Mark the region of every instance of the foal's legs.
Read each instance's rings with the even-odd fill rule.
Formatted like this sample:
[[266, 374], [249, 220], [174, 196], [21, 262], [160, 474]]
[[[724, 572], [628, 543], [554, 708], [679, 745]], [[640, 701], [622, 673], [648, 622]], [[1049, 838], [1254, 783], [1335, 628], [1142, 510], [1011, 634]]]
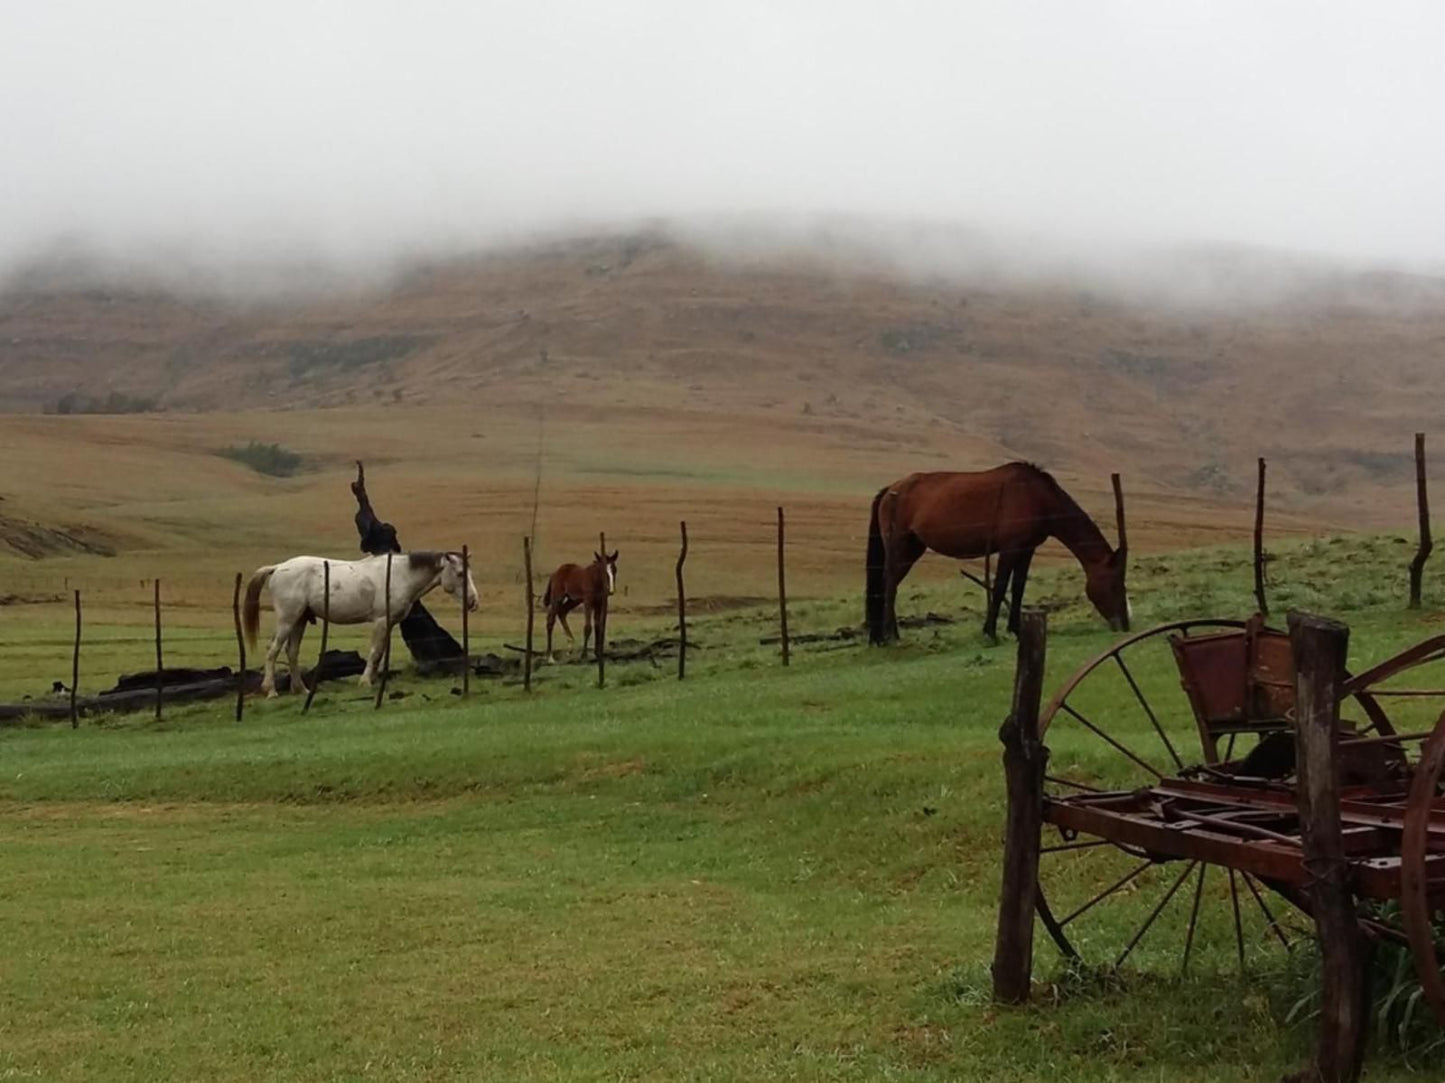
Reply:
[[580, 657], [585, 659], [587, 655], [588, 643], [593, 631], [593, 603], [590, 601], [584, 603], [583, 607], [584, 611], [584, 638]]
[[287, 641], [287, 650], [290, 681], [290, 686], [292, 693], [304, 693], [308, 690], [304, 682], [299, 661], [300, 647], [306, 628], [306, 621], [303, 617], [294, 624]]
[[564, 603], [555, 603], [549, 610], [548, 617], [547, 660], [549, 664], [555, 664], [555, 657], [553, 653], [553, 629], [555, 621], [560, 621], [562, 628], [568, 639], [570, 644], [575, 645], [575, 637], [571, 631], [567, 621], [567, 615], [570, 608]]
[[1026, 550], [1020, 555], [1013, 571], [1012, 582], [1012, 597], [1010, 613], [1007, 625], [1008, 633], [1018, 636], [1021, 610], [1027, 580], [1031, 563], [1034, 556], [1034, 550]]

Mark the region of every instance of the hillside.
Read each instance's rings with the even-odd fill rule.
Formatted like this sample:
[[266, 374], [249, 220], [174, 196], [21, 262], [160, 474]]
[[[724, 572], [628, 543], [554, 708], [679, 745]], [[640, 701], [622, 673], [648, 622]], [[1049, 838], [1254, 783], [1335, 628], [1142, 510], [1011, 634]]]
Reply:
[[796, 426], [845, 426], [864, 438], [912, 440], [918, 431], [941, 430], [999, 443], [1022, 455], [1094, 470], [1113, 464], [1146, 465], [1161, 484], [1226, 492], [1246, 479], [1240, 465], [1267, 453], [1291, 487], [1316, 496], [1401, 479], [1409, 432], [1429, 425], [1434, 397], [1445, 390], [1445, 288], [1399, 299], [1379, 277], [1324, 281], [1277, 304], [1232, 311], [1129, 304], [1083, 288], [922, 284], [840, 272], [806, 260], [763, 257], [727, 263], [659, 235], [641, 234], [539, 246], [415, 270], [381, 290], [339, 298], [241, 304], [99, 285], [79, 290], [17, 281], [0, 302], [0, 401], [11, 410], [39, 410], [74, 392], [154, 399], [166, 410], [285, 408], [379, 402], [555, 403], [605, 410], [652, 407], [767, 416]]

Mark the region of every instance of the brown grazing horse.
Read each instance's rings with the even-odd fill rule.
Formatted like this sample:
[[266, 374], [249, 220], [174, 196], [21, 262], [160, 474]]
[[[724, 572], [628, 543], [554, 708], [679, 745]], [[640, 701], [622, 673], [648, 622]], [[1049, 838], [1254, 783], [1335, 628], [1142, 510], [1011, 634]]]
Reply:
[[895, 604], [898, 585], [927, 549], [957, 559], [975, 559], [998, 553], [997, 572], [989, 599], [984, 634], [995, 640], [998, 613], [1011, 582], [1012, 599], [1007, 629], [1016, 634], [1025, 585], [1035, 549], [1052, 535], [1070, 550], [1086, 573], [1086, 595], [1113, 630], [1128, 630], [1130, 611], [1125, 589], [1126, 547], [1112, 549], [1095, 523], [1047, 472], [1029, 463], [1015, 462], [982, 472], [914, 473], [877, 492], [872, 505], [867, 553], [866, 614], [870, 643], [881, 644], [898, 639]]
[[563, 564], [552, 574], [542, 600], [547, 609], [547, 661], [554, 662], [553, 635], [555, 622], [560, 619], [570, 643], [575, 644], [575, 638], [567, 623], [567, 614], [579, 606], [584, 607], [584, 640], [581, 651], [584, 658], [595, 621], [600, 630], [604, 622], [607, 599], [614, 593], [618, 553], [615, 549], [610, 555], [594, 553], [594, 562], [586, 567], [571, 563]]

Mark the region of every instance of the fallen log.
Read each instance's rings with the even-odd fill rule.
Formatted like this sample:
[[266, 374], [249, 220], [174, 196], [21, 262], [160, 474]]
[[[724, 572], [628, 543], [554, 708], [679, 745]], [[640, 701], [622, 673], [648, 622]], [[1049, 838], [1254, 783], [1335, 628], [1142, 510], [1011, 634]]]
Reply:
[[[194, 702], [233, 696], [237, 688], [237, 679], [233, 669], [224, 666], [205, 670], [179, 668], [162, 671], [160, 683], [166, 702]], [[114, 687], [92, 696], [76, 698], [76, 707], [79, 714], [121, 713], [154, 709], [158, 686], [157, 675], [153, 672], [122, 676]], [[68, 720], [70, 716], [69, 697], [62, 699], [40, 699], [0, 705], [0, 723], [18, 721], [26, 718]], [[325, 681], [357, 676], [364, 670], [364, 661], [356, 651], [328, 651], [318, 666], [302, 672], [308, 685], [318, 678]], [[242, 678], [247, 694], [260, 693], [262, 673], [248, 668]], [[284, 669], [277, 669], [277, 687], [286, 687], [290, 674]], [[180, 679], [197, 674], [206, 675], [199, 679]]]
[[[522, 667], [520, 659], [506, 658], [491, 653], [480, 655], [473, 655], [469, 660], [468, 669], [472, 675], [482, 677], [501, 677], [521, 674]], [[462, 659], [457, 657], [415, 663], [416, 675], [424, 677], [443, 675], [460, 676], [462, 669]]]

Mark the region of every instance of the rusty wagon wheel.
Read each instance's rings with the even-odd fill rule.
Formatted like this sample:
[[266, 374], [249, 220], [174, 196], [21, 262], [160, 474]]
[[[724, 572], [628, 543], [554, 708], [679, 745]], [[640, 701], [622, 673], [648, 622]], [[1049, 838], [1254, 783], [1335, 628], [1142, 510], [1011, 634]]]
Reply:
[[[1445, 1027], [1445, 978], [1442, 974], [1445, 947], [1439, 932], [1445, 925], [1445, 882], [1437, 878], [1433, 883], [1427, 871], [1427, 858], [1432, 851], [1431, 827], [1445, 820], [1445, 800], [1441, 796], [1441, 783], [1445, 770], [1445, 713], [1442, 713], [1424, 746], [1413, 776], [1406, 806], [1401, 848], [1401, 916], [1421, 986], [1441, 1025]], [[1433, 848], [1438, 853], [1441, 845], [1437, 835]]]
[[[1133, 791], [1177, 778], [1238, 770], [1265, 779], [1292, 771], [1293, 744], [1268, 741], [1290, 725], [1293, 675], [1284, 634], [1256, 622], [1210, 619], [1173, 622], [1126, 637], [1083, 666], [1062, 686], [1041, 714], [1040, 727], [1051, 754], [1044, 789], [1051, 800], [1087, 792]], [[1292, 941], [1281, 920], [1286, 909], [1264, 881], [1241, 871], [1142, 852], [1103, 838], [1068, 836], [1046, 825], [1040, 869], [1039, 917], [1062, 953], [1070, 958], [1121, 965], [1130, 958], [1175, 956], [1182, 972], [1200, 955], [1233, 956], [1242, 970], [1249, 956]], [[1350, 701], [1358, 734], [1392, 734], [1390, 721], [1367, 690]]]

